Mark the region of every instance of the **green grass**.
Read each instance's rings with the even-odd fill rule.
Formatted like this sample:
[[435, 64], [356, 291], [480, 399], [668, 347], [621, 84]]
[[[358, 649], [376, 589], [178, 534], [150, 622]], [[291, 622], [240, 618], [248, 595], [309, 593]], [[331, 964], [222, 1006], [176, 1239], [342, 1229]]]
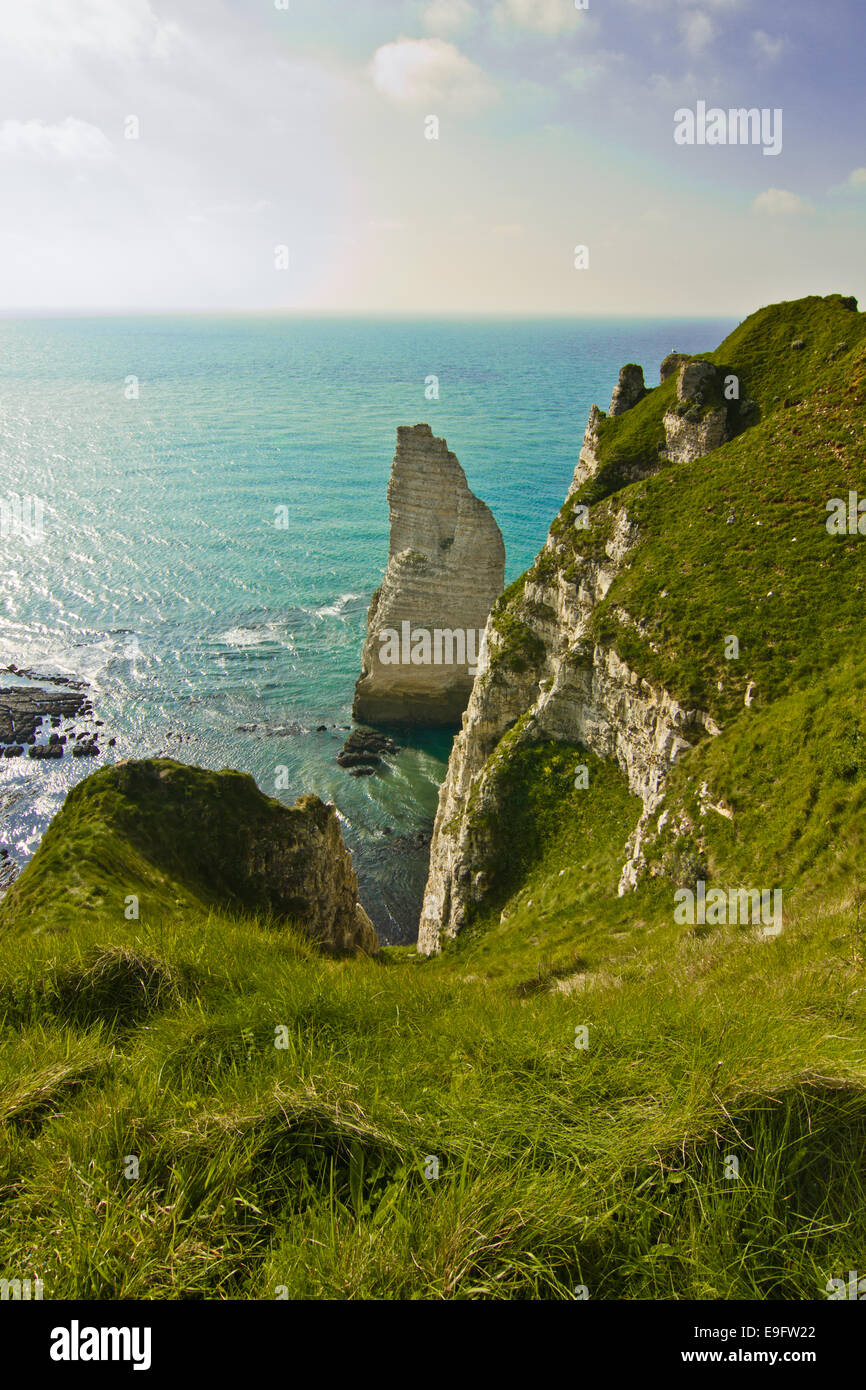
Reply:
[[[158, 962], [163, 978], [188, 982], [185, 995], [152, 995], [135, 1019], [95, 1009], [64, 1018], [51, 1006], [21, 1021], [20, 1000], [51, 998], [56, 979], [105, 946], [103, 921], [73, 936], [22, 935], [0, 968], [0, 1099], [6, 1140], [0, 1165], [0, 1268], [41, 1275], [48, 1298], [275, 1298], [281, 1289], [301, 1298], [571, 1298], [582, 1283], [594, 1298], [792, 1298], [817, 1296], [828, 1278], [858, 1263], [866, 1234], [864, 999], [861, 947], [849, 907], [814, 921], [791, 921], [784, 936], [770, 943], [727, 928], [705, 937], [636, 918], [648, 901], [621, 902], [615, 915], [601, 905], [596, 930], [570, 938], [584, 953], [571, 993], [516, 988], [509, 939], [492, 956], [487, 938], [427, 963], [395, 949], [380, 962], [324, 959], [290, 931], [220, 915], [159, 916], [114, 940], [130, 957]], [[539, 962], [561, 949], [562, 915], [535, 922]], [[729, 1154], [741, 1161], [739, 1181], [724, 1177]], [[589, 1027], [589, 1050], [574, 1047], [577, 1025]], [[439, 1160], [439, 1178], [424, 1178], [430, 1155]]]
[[[647, 841], [648, 870], [635, 894], [616, 895], [624, 845], [641, 810], [617, 768], [575, 745], [522, 742], [519, 720], [492, 752], [487, 792], [467, 799], [469, 872], [487, 875], [470, 923], [438, 958], [395, 947], [373, 960], [321, 955], [223, 855], [239, 823], [267, 826], [275, 806], [238, 774], [210, 774], [207, 788], [179, 769], [163, 782], [101, 772], [77, 788], [0, 911], [0, 1274], [43, 1279], [46, 1298], [575, 1299], [584, 1285], [592, 1299], [795, 1299], [825, 1297], [827, 1280], [861, 1266], [866, 1245], [866, 912], [861, 911], [866, 820], [866, 667], [862, 631], [866, 541], [826, 535], [825, 500], [865, 486], [864, 459], [864, 319], [835, 296], [760, 310], [709, 357], [738, 373], [759, 414], [735, 439], [695, 465], [658, 465], [659, 422], [675, 391], [671, 380], [601, 430], [602, 469], [583, 499], [592, 504], [590, 531], [574, 529], [570, 499], [531, 578], [573, 582], [587, 556], [600, 557], [622, 507], [637, 527], [634, 551], [597, 612], [593, 640], [614, 646], [638, 673], [714, 714], [724, 728], [681, 759], [666, 787], [664, 828]], [[675, 926], [673, 889], [698, 874], [717, 884], [784, 888], [784, 931], [772, 939], [749, 927]], [[504, 648], [488, 678], [533, 693], [546, 609], [527, 603], [525, 575], [498, 602], [495, 618]], [[725, 635], [740, 637], [739, 661], [724, 660]], [[140, 896], [140, 919], [125, 918], [128, 894]], [[574, 786], [579, 765], [589, 768], [589, 787]], [[591, 643], [571, 655], [586, 665]]]
[[[396, 947], [377, 960], [326, 959], [290, 927], [217, 909], [159, 907], [128, 923], [106, 903], [83, 915], [74, 928], [12, 925], [0, 963], [0, 1108], [6, 1141], [0, 1160], [0, 1269], [42, 1277], [48, 1298], [575, 1298], [584, 1285], [592, 1298], [796, 1298], [820, 1296], [828, 1279], [856, 1265], [866, 1237], [866, 1078], [863, 945], [853, 900], [786, 913], [786, 932], [773, 941], [733, 927], [701, 932], [674, 927], [670, 884], [649, 880], [635, 896], [615, 897], [616, 853], [638, 810], [617, 773], [582, 749], [540, 743], [510, 759], [507, 743], [499, 752], [514, 858], [502, 922], [498, 898], [444, 956], [427, 961]], [[589, 767], [589, 788], [574, 788], [574, 769]], [[588, 1049], [575, 1048], [577, 1027], [588, 1028]], [[732, 1155], [740, 1162], [740, 1178], [726, 1177]], [[837, 771], [851, 775], [847, 751]]]

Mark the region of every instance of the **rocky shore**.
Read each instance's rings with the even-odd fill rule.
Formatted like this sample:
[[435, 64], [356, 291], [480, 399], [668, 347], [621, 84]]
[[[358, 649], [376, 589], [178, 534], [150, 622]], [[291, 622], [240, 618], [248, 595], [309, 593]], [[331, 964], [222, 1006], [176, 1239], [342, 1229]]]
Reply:
[[[0, 687], [0, 756], [10, 759], [26, 756], [32, 759], [60, 759], [68, 750], [74, 757], [97, 757], [102, 750], [99, 741], [104, 724], [102, 720], [94, 720], [92, 702], [86, 692], [89, 688], [86, 682], [54, 676], [48, 676], [10, 664], [0, 671], [27, 683]], [[115, 746], [114, 738], [108, 740], [107, 746]]]

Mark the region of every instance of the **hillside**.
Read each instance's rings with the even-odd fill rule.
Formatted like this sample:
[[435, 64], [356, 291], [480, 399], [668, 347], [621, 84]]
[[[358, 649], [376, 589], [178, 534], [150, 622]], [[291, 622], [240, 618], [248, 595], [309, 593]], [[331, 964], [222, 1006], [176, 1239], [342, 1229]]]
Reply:
[[[270, 824], [280, 810], [238, 774], [203, 774], [171, 763], [172, 817], [154, 816], [154, 773], [106, 769], [79, 785], [0, 911], [0, 1267], [43, 1278], [46, 1298], [825, 1299], [830, 1279], [862, 1266], [866, 1221], [866, 985], [861, 895], [866, 803], [862, 629], [866, 537], [828, 533], [826, 501], [864, 491], [866, 317], [836, 296], [761, 309], [713, 353], [687, 360], [622, 414], [592, 417], [573, 488], [534, 567], [502, 597], [489, 623], [490, 667], [479, 672], [439, 805], [420, 953], [397, 947], [373, 956], [323, 952], [284, 907], [232, 866], [237, 824]], [[782, 925], [677, 921], [675, 894], [699, 886], [783, 891]], [[693, 359], [723, 369], [681, 411], [679, 374]], [[672, 458], [721, 422], [727, 437], [700, 458]], [[741, 398], [730, 411], [714, 387], [733, 373]], [[124, 917], [127, 894], [140, 896], [139, 919]], [[729, 636], [739, 637], [739, 658], [724, 657]]]
[[[866, 491], [866, 318], [838, 295], [760, 310], [703, 360], [738, 380], [741, 394], [729, 440], [702, 456], [672, 463], [664, 457], [666, 423], [677, 404], [674, 374], [615, 419], [593, 412], [573, 487], [535, 564], [503, 595], [490, 618], [490, 668], [479, 675], [441, 796], [420, 942], [429, 951], [470, 924], [494, 921], [507, 902], [501, 877], [485, 872], [489, 856], [526, 856], [507, 791], [507, 765], [541, 742], [574, 746], [573, 766], [582, 765], [584, 748], [613, 765], [636, 804], [630, 832], [616, 845], [622, 889], [663, 874], [674, 888], [735, 873], [764, 888], [770, 871], [792, 909], [819, 886], [831, 898], [850, 891], [863, 839], [863, 758], [860, 728], [864, 668], [861, 649], [866, 555], [862, 535], [829, 533], [827, 502]], [[571, 792], [564, 772], [558, 789], [538, 787], [539, 799], [560, 801]], [[804, 748], [797, 773], [784, 766], [784, 749]], [[580, 803], [592, 819], [593, 778]]]

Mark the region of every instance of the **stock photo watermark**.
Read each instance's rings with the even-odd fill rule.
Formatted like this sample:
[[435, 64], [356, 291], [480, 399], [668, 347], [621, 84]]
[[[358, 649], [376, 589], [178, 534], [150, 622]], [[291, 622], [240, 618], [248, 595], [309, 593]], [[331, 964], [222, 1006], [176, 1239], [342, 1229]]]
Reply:
[[474, 675], [487, 654], [486, 630], [482, 629], [442, 629], [412, 628], [411, 622], [403, 621], [400, 632], [393, 628], [384, 628], [379, 635], [380, 646], [379, 660], [382, 665], [451, 665], [466, 666]]
[[706, 100], [698, 100], [695, 109], [681, 108], [674, 113], [674, 140], [677, 145], [686, 146], [761, 145], [765, 156], [779, 156], [783, 147], [783, 110], [779, 108], [732, 108], [727, 110], [708, 106]]
[[674, 893], [674, 922], [678, 925], [761, 925], [765, 936], [779, 935], [783, 924], [783, 897], [782, 890], [736, 888], [728, 890], [712, 887], [708, 890], [705, 881], [699, 880], [695, 890], [683, 887]]
[[28, 494], [22, 496], [14, 491], [4, 496], [0, 495], [0, 540], [21, 539], [27, 546], [34, 546], [42, 543], [45, 538], [44, 513], [44, 502], [42, 498]]

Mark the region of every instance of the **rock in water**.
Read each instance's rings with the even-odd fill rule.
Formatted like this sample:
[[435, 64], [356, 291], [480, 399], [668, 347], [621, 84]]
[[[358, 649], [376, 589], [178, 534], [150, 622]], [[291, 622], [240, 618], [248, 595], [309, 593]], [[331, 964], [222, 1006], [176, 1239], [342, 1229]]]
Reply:
[[383, 583], [370, 602], [360, 678], [356, 684], [353, 717], [367, 724], [429, 727], [458, 725], [468, 701], [483, 644], [482, 638], [491, 606], [504, 586], [505, 549], [500, 530], [489, 508], [469, 490], [462, 467], [443, 439], [435, 438], [429, 424], [399, 427], [388, 493], [391, 532], [388, 565]]
[[164, 758], [115, 764], [88, 777], [71, 790], [34, 856], [4, 898], [0, 912], [0, 928], [63, 929], [98, 911], [123, 924], [129, 896], [134, 894], [141, 920], [157, 920], [180, 907], [221, 910], [294, 925], [321, 947], [337, 951], [378, 949], [377, 933], [358, 900], [357, 879], [334, 807], [309, 794], [290, 807], [262, 794], [251, 776], [233, 771], [213, 772]]

